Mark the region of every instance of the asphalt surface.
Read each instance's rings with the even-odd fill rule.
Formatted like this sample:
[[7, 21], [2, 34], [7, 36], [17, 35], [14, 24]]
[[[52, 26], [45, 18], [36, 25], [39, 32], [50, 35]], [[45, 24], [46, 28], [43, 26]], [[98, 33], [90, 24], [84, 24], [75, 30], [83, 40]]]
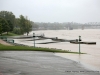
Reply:
[[100, 72], [98, 71], [94, 71], [87, 69], [79, 63], [71, 60], [60, 57], [54, 55], [54, 53], [44, 52], [28, 51], [0, 51], [0, 75], [100, 75]]

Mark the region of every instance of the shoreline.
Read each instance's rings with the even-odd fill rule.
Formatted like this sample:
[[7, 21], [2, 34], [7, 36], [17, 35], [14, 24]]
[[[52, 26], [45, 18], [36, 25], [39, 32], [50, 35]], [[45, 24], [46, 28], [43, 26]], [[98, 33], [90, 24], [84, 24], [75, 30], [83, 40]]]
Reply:
[[[0, 51], [42, 51], [47, 52], [60, 53], [71, 53], [78, 54], [78, 52], [73, 52], [66, 50], [59, 49], [53, 48], [39, 47], [35, 47], [35, 48], [32, 46], [27, 45], [23, 44], [15, 43], [8, 42], [1, 40], [0, 43], [1, 43], [0, 47]], [[80, 53], [83, 54], [85, 53]], [[9, 47], [9, 45], [10, 45], [10, 46]], [[10, 47], [11, 46], [13, 47]]]
[[[78, 60], [76, 60], [72, 58], [66, 57], [59, 54], [71, 54], [71, 55], [74, 55], [73, 53], [54, 53], [55, 56], [59, 56], [63, 58], [70, 59], [70, 60], [75, 61], [78, 63], [82, 64], [82, 66], [86, 68], [94, 71], [100, 71], [100, 69], [97, 69], [95, 66], [90, 65], [84, 62], [79, 60], [79, 59]], [[29, 45], [19, 44], [19, 43], [10, 43], [14, 45], [28, 46]], [[49, 48], [49, 49], [56, 49], [56, 48]], [[39, 48], [43, 48], [43, 47], [39, 47]], [[77, 57], [79, 54], [77, 54]], [[30, 47], [32, 47], [31, 45]], [[60, 50], [62, 50], [61, 48]], [[58, 50], [58, 49], [57, 49]], [[76, 54], [75, 55], [76, 55]]]
[[[71, 56], [67, 57], [60, 54], [66, 54], [64, 53], [54, 53], [55, 56], [59, 56], [63, 58], [66, 58], [66, 60], [69, 59], [72, 61], [74, 61], [82, 65], [84, 68], [89, 69], [95, 71], [100, 71], [100, 69], [95, 68], [95, 66], [90, 65], [84, 62], [79, 60], [80, 59], [76, 60], [72, 58], [68, 58]], [[20, 46], [18, 45], [25, 46], [29, 46], [27, 45], [16, 43], [12, 43], [6, 42], [6, 43], [11, 45], [15, 45]], [[78, 56], [80, 54], [74, 54]], [[71, 52], [71, 55], [75, 55], [73, 54]], [[67, 55], [70, 54], [70, 53], [67, 53]], [[44, 47], [39, 47], [42, 48]], [[50, 49], [52, 49], [51, 47]], [[31, 46], [30, 45], [30, 47], [31, 47]], [[55, 47], [55, 49], [56, 49], [56, 48]]]
[[[54, 37], [57, 36], [61, 38], [76, 38], [74, 37], [78, 38], [76, 37], [81, 33], [82, 38], [85, 38], [82, 40], [88, 40], [86, 41], [90, 40], [88, 41], [92, 40], [97, 41], [97, 44], [95, 45], [90, 46], [92, 45], [81, 45], [81, 52], [83, 52], [91, 55], [89, 56], [85, 56], [85, 60], [84, 57], [83, 55], [80, 60], [82, 63], [84, 60], [89, 64], [92, 64], [98, 66], [96, 67], [100, 67], [100, 63], [99, 65], [100, 61], [99, 59], [100, 55], [99, 56], [100, 52], [99, 50], [100, 48], [99, 44], [100, 46], [100, 41], [98, 37], [100, 37], [98, 34], [99, 34], [97, 29], [97, 31], [88, 30], [84, 30], [84, 32], [80, 30], [76, 31], [75, 30], [71, 31], [67, 31], [65, 32], [67, 33], [63, 33], [66, 31], [61, 31], [62, 32], [59, 31], [56, 32], [52, 31], [54, 32], [50, 31], [44, 31], [44, 29], [41, 33], [43, 33], [48, 36], [50, 36], [54, 35]], [[67, 49], [73, 51], [78, 51], [78, 45], [72, 44], [74, 45], [66, 43], [60, 43], [62, 44], [55, 45], [55, 44], [43, 45], [35, 45], [39, 47], [39, 46], [44, 47], [49, 47], [49, 46], [50, 45], [50, 47], [55, 48], [56, 46], [58, 49], [62, 49], [67, 50]], [[19, 43], [23, 43], [23, 42], [29, 45], [33, 46], [34, 45], [32, 40], [32, 42], [24, 41], [24, 40]], [[71, 58], [72, 56], [72, 59], [75, 59], [74, 56], [69, 55], [67, 58]], [[41, 32], [39, 31], [35, 31], [37, 32], [33, 31], [36, 33], [40, 33]], [[77, 58], [76, 60], [79, 62], [79, 61]], [[34, 33], [32, 32], [33, 33], [29, 35], [31, 35]], [[75, 57], [78, 58], [80, 57]], [[57, 33], [59, 32], [59, 34]]]
[[[100, 69], [97, 68], [95, 68], [95, 64], [98, 64], [98, 65], [96, 65], [96, 67], [98, 67], [99, 64], [98, 64], [98, 62], [93, 64], [93, 63], [91, 64], [92, 61], [94, 61], [94, 59], [90, 60], [91, 59], [91, 56], [88, 57], [87, 55], [86, 58], [87, 60], [84, 62], [85, 61], [77, 60], [78, 63], [80, 61], [82, 65], [85, 66], [86, 68], [92, 69], [92, 70], [99, 70], [100, 71]], [[73, 61], [75, 61], [75, 60], [73, 60], [74, 58], [68, 58], [68, 57], [71, 57], [70, 55], [66, 57], [67, 58]], [[70, 54], [70, 53], [67, 53], [67, 55]], [[60, 55], [60, 57], [63, 57], [63, 55], [62, 56]], [[71, 53], [72, 55], [74, 55], [73, 53]], [[75, 54], [75, 55], [79, 55], [79, 54]], [[86, 55], [86, 54], [82, 54], [82, 55]], [[19, 43], [21, 40], [19, 40]], [[80, 58], [77, 56], [77, 58]], [[25, 41], [24, 43], [26, 43]], [[30, 43], [29, 45], [31, 45]], [[95, 58], [95, 57], [92, 57]], [[46, 47], [46, 48], [48, 48]], [[83, 58], [83, 56], [82, 57]], [[22, 43], [22, 42], [21, 42]], [[43, 47], [42, 47], [43, 48]], [[86, 53], [86, 52], [85, 52]], [[64, 53], [63, 53], [64, 54]], [[65, 58], [65, 57], [64, 57]], [[83, 59], [84, 60], [84, 59]], [[91, 61], [91, 62], [90, 61]], [[93, 67], [92, 67], [93, 66]]]
[[[82, 64], [83, 66], [84, 67], [88, 69], [93, 70], [93, 71], [100, 71], [100, 68], [92, 64], [89, 64], [87, 61], [81, 61], [81, 59], [80, 58], [82, 55], [70, 54], [70, 53], [69, 54], [68, 53], [67, 54], [66, 53], [55, 53], [56, 56], [59, 56], [66, 59], [69, 59], [76, 62]], [[84, 56], [90, 56], [91, 57], [91, 55], [88, 54], [86, 54]], [[72, 57], [72, 56], [76, 56], [76, 57]], [[89, 59], [88, 57], [87, 59]], [[66, 54], [66, 55], [65, 54]]]

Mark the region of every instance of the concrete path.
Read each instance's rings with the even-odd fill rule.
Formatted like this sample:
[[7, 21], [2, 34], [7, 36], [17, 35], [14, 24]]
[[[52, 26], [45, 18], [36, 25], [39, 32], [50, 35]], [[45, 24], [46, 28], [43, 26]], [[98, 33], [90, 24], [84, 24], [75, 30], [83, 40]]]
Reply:
[[29, 51], [8, 51], [10, 52], [4, 51], [0, 51], [0, 75], [100, 75], [100, 72], [98, 71], [92, 71], [85, 68], [80, 64], [74, 61], [71, 61], [71, 60], [56, 56], [52, 53], [47, 52], [43, 52]]
[[11, 46], [13, 45], [11, 44], [10, 44], [0, 39], [0, 44]]

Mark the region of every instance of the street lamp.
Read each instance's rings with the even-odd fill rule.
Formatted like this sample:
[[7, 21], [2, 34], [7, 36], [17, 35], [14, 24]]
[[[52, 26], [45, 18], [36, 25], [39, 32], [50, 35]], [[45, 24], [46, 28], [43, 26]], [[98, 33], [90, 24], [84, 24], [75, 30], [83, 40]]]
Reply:
[[35, 48], [35, 33], [33, 33], [33, 36], [34, 46]]
[[80, 46], [81, 36], [79, 36], [79, 55], [81, 53], [80, 48]]

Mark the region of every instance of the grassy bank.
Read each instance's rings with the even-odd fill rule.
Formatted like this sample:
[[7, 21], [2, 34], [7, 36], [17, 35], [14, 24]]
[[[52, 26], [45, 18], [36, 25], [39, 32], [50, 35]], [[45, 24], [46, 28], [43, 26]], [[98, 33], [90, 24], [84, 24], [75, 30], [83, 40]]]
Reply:
[[[43, 48], [39, 48], [35, 47], [37, 48], [25, 46], [8, 46], [0, 44], [0, 51], [41, 51], [50, 52], [63, 53], [71, 53], [78, 54], [78, 52], [72, 52], [65, 50], [59, 50], [55, 49]], [[85, 53], [80, 53], [83, 54]]]
[[9, 32], [8, 35], [7, 34], [7, 33], [2, 34], [2, 36], [13, 36], [17, 36], [19, 35]]

